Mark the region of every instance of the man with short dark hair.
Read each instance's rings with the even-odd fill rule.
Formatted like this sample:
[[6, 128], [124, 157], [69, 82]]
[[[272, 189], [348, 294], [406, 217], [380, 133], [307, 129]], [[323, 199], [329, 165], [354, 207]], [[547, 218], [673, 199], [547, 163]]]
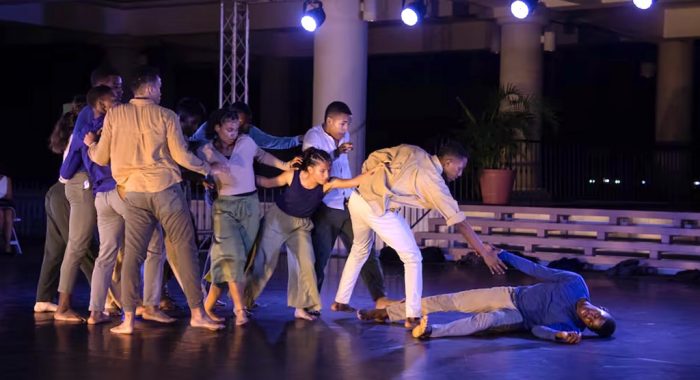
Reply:
[[[324, 280], [326, 267], [336, 240], [339, 236], [348, 251], [352, 250], [353, 233], [350, 215], [347, 209], [347, 202], [352, 192], [350, 189], [332, 189], [324, 196], [323, 202], [312, 217], [314, 225], [312, 236], [315, 259], [315, 269], [319, 293]], [[353, 177], [350, 168], [347, 154], [353, 147], [348, 130], [352, 121], [352, 112], [345, 102], [335, 101], [329, 104], [325, 111], [323, 124], [312, 127], [303, 137], [303, 150], [313, 147], [325, 151], [331, 155], [333, 161], [330, 170], [330, 176], [342, 179], [348, 179]], [[368, 259], [362, 267], [360, 275], [365, 283], [377, 308], [385, 308], [390, 301], [386, 296], [383, 273], [376, 250], [372, 250]], [[336, 311], [342, 311], [343, 305], [334, 303], [331, 308]]]
[[[413, 329], [412, 336], [421, 339], [456, 336], [465, 336], [486, 331], [511, 331], [524, 329], [541, 339], [573, 344], [579, 343], [582, 337], [581, 333], [586, 327], [602, 337], [610, 337], [616, 329], [616, 321], [605, 309], [591, 304], [588, 288], [583, 278], [576, 273], [548, 268], [502, 250], [498, 256], [504, 262], [516, 269], [541, 281], [535, 285], [515, 287], [498, 287], [483, 289], [474, 289], [456, 293], [439, 295], [423, 298], [422, 305], [425, 315], [418, 326]], [[385, 309], [360, 310], [357, 317], [363, 320], [371, 320], [379, 322], [401, 320], [406, 315], [401, 305], [391, 305]], [[444, 325], [429, 325], [427, 313], [452, 312], [475, 313], [467, 318], [460, 319]]]
[[497, 257], [498, 251], [484, 245], [468, 223], [448, 189], [445, 180], [452, 181], [460, 177], [467, 163], [466, 152], [455, 143], [445, 144], [437, 156], [432, 156], [417, 146], [402, 145], [373, 152], [363, 164], [362, 173], [371, 171], [378, 166], [383, 166], [353, 192], [348, 203], [354, 235], [352, 247], [346, 262], [335, 299], [337, 309], [353, 310], [348, 305], [361, 267], [365, 262], [373, 245], [375, 232], [389, 246], [395, 249], [404, 265], [406, 294], [405, 311], [407, 328], [413, 328], [418, 324], [421, 314], [422, 276], [422, 256], [409, 225], [398, 213], [398, 209], [403, 206], [437, 210], [444, 217], [448, 226], [453, 226], [482, 257], [492, 273], [503, 273], [505, 266]]
[[135, 308], [138, 302], [139, 268], [144, 259], [149, 240], [158, 222], [162, 225], [168, 238], [172, 241], [184, 290], [191, 312], [190, 326], [216, 330], [222, 329], [223, 325], [214, 322], [203, 312], [202, 295], [199, 286], [199, 266], [192, 222], [182, 189], [179, 184], [181, 176], [178, 164], [204, 175], [209, 175], [212, 170], [219, 170], [217, 165], [210, 166], [189, 152], [176, 113], [158, 105], [161, 98], [161, 78], [154, 68], [142, 68], [131, 85], [135, 96], [129, 103], [112, 108], [106, 115], [100, 141], [96, 143], [94, 134], [87, 134], [84, 141], [89, 147], [89, 155], [92, 160], [101, 165], [111, 164], [112, 174], [127, 205], [125, 217], [126, 225], [126, 238], [122, 278], [122, 301], [125, 319], [121, 325], [110, 330], [115, 333], [128, 334], [133, 333]]

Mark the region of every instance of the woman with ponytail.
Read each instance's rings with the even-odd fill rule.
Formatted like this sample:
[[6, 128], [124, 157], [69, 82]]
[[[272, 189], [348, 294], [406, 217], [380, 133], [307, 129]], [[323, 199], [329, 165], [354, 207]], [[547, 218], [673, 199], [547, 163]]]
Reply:
[[304, 151], [301, 164], [297, 170], [287, 170], [275, 178], [256, 177], [257, 186], [269, 188], [287, 186], [283, 192], [275, 198], [275, 204], [267, 211], [261, 229], [261, 236], [245, 293], [246, 300], [250, 306], [260, 294], [269, 280], [277, 264], [281, 245], [286, 244], [288, 265], [288, 306], [295, 308], [294, 318], [314, 320], [320, 315], [321, 304], [314, 267], [314, 255], [311, 234], [313, 224], [310, 218], [321, 203], [325, 193], [334, 188], [354, 188], [373, 173], [369, 172], [351, 179], [329, 179], [329, 173], [332, 160], [327, 152], [314, 148], [310, 148]]
[[212, 205], [213, 235], [210, 253], [211, 261], [211, 269], [206, 279], [212, 283], [204, 306], [207, 313], [214, 321], [224, 321], [212, 311], [226, 283], [234, 304], [235, 325], [243, 325], [248, 321], [241, 295], [244, 284], [244, 269], [247, 258], [259, 229], [261, 215], [253, 168], [254, 161], [283, 170], [289, 171], [301, 161], [298, 157], [285, 163], [259, 148], [257, 144], [247, 135], [240, 133], [240, 125], [237, 113], [229, 109], [220, 109], [211, 114], [207, 127], [207, 137], [212, 141], [199, 149], [196, 155], [210, 164], [219, 164], [228, 169], [212, 176], [217, 188], [218, 196]]

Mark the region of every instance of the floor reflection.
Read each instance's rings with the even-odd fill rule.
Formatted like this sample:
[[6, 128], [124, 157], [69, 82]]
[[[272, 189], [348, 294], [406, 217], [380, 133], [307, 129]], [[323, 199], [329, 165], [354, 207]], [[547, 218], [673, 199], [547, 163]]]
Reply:
[[[401, 325], [379, 325], [360, 323], [353, 314], [329, 312], [327, 306], [318, 322], [293, 320], [292, 309], [286, 307], [286, 268], [283, 260], [249, 325], [237, 327], [232, 323], [230, 307], [221, 313], [230, 317], [225, 330], [217, 333], [188, 327], [187, 312], [182, 312], [176, 325], [161, 325], [138, 320], [134, 336], [120, 336], [109, 333], [110, 324], [94, 326], [55, 322], [49, 314], [33, 314], [32, 308], [41, 250], [20, 257], [0, 260], [0, 379], [164, 378], [221, 379], [249, 378], [260, 379], [315, 379], [476, 378], [565, 378], [571, 375], [618, 378], [650, 377], [683, 378], [700, 370], [694, 351], [700, 340], [700, 329], [695, 318], [700, 312], [700, 288], [672, 282], [660, 277], [611, 279], [599, 274], [586, 274], [594, 301], [609, 307], [618, 319], [620, 328], [613, 340], [587, 339], [573, 347], [539, 341], [526, 334], [445, 339], [422, 342], [412, 339]], [[523, 284], [531, 281], [520, 276], [491, 277], [485, 269], [446, 264], [425, 266], [425, 295], [510, 283]], [[322, 297], [325, 306], [331, 303], [343, 264], [342, 260], [332, 259]], [[385, 267], [390, 296], [401, 298], [403, 291], [402, 267]], [[77, 289], [75, 303], [79, 310], [87, 310], [88, 287], [82, 282]], [[353, 302], [356, 306], [370, 306], [372, 301], [360, 281]], [[455, 313], [433, 317], [437, 323], [455, 318]], [[179, 305], [186, 305], [181, 293], [175, 292]]]

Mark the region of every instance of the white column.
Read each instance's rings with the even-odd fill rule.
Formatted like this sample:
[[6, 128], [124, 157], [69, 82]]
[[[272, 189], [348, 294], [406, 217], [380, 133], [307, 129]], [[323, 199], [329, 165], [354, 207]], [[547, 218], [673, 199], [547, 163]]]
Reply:
[[693, 63], [693, 42], [688, 40], [670, 40], [659, 43], [658, 56], [658, 68], [656, 106], [656, 141], [663, 143], [689, 143], [692, 139], [692, 127]]
[[[543, 51], [541, 43], [541, 37], [545, 23], [544, 10], [540, 8], [533, 14], [522, 20], [516, 18], [511, 14], [509, 9], [500, 8], [500, 16], [497, 20], [501, 26], [500, 59], [500, 86], [515, 85], [523, 94], [538, 100], [542, 98], [543, 76]], [[541, 173], [539, 168], [541, 160], [541, 151], [538, 145], [528, 144], [520, 154], [526, 159], [518, 166], [514, 166], [516, 173], [515, 189], [519, 191], [536, 191], [541, 188]], [[526, 131], [525, 138], [539, 141], [542, 137], [542, 132], [540, 115], [537, 115], [530, 131]]]
[[322, 123], [325, 109], [329, 103], [336, 100], [345, 102], [351, 109], [353, 117], [350, 133], [355, 150], [349, 154], [351, 169], [354, 175], [358, 174], [365, 157], [366, 99], [367, 65], [367, 24], [361, 19], [360, 0], [324, 0], [323, 4], [327, 20], [315, 31], [314, 46], [313, 120], [314, 125]]
[[[544, 23], [541, 17], [532, 15], [524, 20], [519, 20], [509, 14], [498, 19], [501, 29], [500, 64], [500, 82], [501, 86], [510, 85], [515, 85], [523, 94], [528, 95], [536, 99], [540, 99], [542, 95], [543, 79], [543, 71], [541, 37]], [[542, 135], [539, 117], [528, 137], [535, 140], [540, 140]]]

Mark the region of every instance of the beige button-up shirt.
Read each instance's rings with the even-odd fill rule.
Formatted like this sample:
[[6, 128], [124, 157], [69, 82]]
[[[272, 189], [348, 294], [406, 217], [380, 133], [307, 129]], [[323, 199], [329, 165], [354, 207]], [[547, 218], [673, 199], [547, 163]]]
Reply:
[[105, 117], [102, 132], [99, 142], [90, 146], [88, 152], [90, 158], [99, 165], [110, 164], [113, 176], [119, 188], [129, 192], [143, 192], [152, 193], [164, 190], [182, 180], [178, 164], [190, 170], [205, 175], [210, 172], [210, 166], [188, 151], [187, 144], [182, 132], [177, 115], [172, 111], [156, 104], [148, 99], [132, 99], [129, 103], [120, 105], [110, 109]]
[[359, 192], [377, 215], [383, 215], [387, 209], [405, 206], [436, 210], [446, 219], [448, 227], [465, 220], [465, 216], [459, 209], [458, 203], [453, 198], [442, 176], [443, 169], [439, 160], [436, 156], [432, 156], [419, 147], [410, 145], [400, 145], [395, 147], [382, 149], [372, 152], [361, 168], [363, 173], [373, 169], [378, 165], [383, 165], [384, 169], [378, 171], [358, 187]]

